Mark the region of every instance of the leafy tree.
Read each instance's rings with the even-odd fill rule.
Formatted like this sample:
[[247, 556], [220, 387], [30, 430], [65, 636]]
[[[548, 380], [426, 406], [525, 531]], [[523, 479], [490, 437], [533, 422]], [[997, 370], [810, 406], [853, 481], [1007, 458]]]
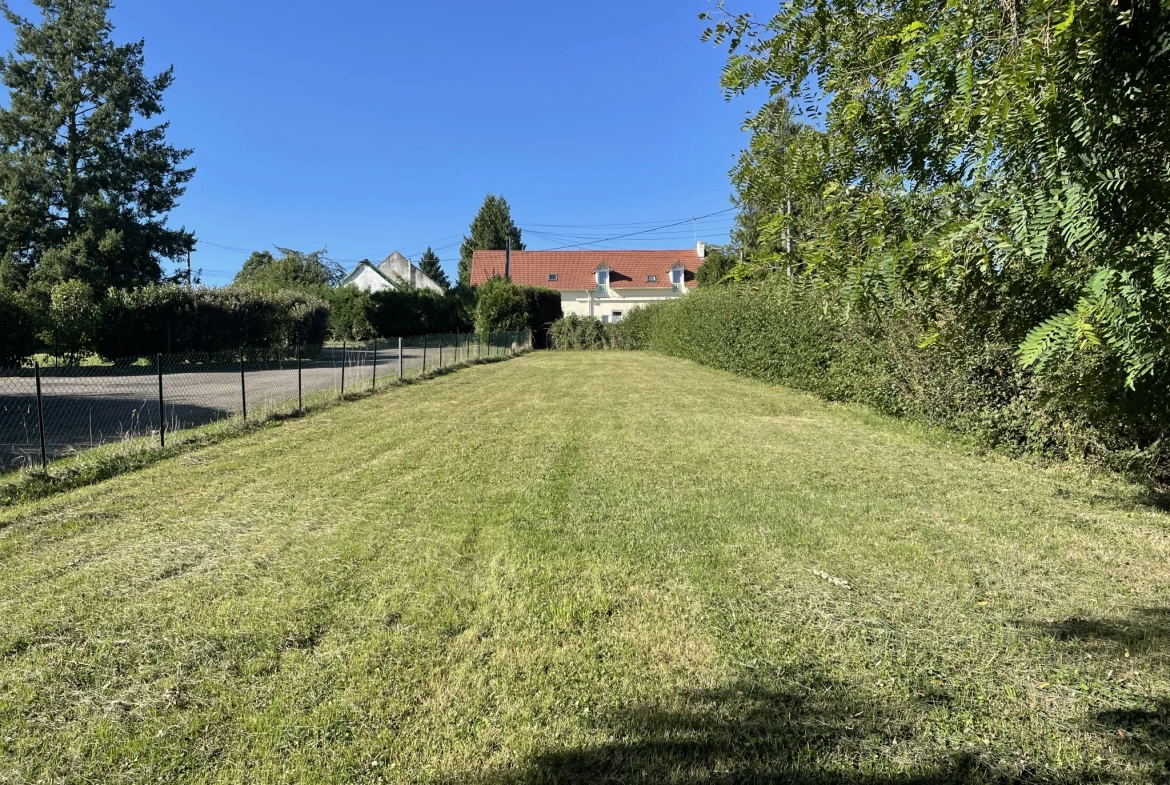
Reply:
[[707, 286], [722, 283], [732, 271], [736, 264], [736, 260], [729, 249], [721, 246], [709, 246], [707, 258], [696, 272], [696, 281], [699, 286]]
[[1042, 368], [1056, 358], [1103, 350], [1123, 367], [1129, 385], [1165, 372], [1170, 361], [1170, 211], [1170, 8], [1158, 0], [1078, 3], [1073, 0], [978, 0], [940, 5], [932, 0], [894, 0], [861, 6], [851, 0], [791, 0], [769, 21], [714, 12], [708, 38], [729, 43], [730, 57], [722, 82], [730, 95], [762, 85], [824, 123], [821, 228], [803, 252], [810, 276], [834, 282], [864, 305], [907, 295], [989, 313], [1020, 341], [1021, 360]]
[[433, 281], [445, 289], [450, 289], [450, 281], [447, 275], [440, 265], [440, 260], [437, 254], [429, 247], [420, 258], [419, 269]]
[[51, 328], [45, 338], [58, 354], [73, 362], [78, 361], [84, 353], [92, 349], [99, 320], [99, 312], [95, 304], [93, 291], [87, 284], [77, 279], [59, 283], [52, 288], [49, 313]]
[[376, 332], [370, 321], [370, 314], [374, 306], [370, 293], [354, 286], [347, 286], [331, 289], [326, 296], [330, 306], [329, 323], [329, 335], [334, 340], [368, 340], [376, 336]]
[[150, 125], [146, 122], [163, 113], [162, 96], [174, 80], [172, 68], [150, 78], [144, 72], [144, 41], [118, 46], [109, 39], [113, 28], [107, 17], [111, 0], [32, 0], [42, 13], [38, 24], [25, 19], [0, 0], [0, 10], [16, 30], [15, 50], [0, 60], [0, 79], [9, 91], [8, 108], [0, 108], [0, 276], [8, 285], [32, 283], [45, 290], [60, 282], [77, 278], [99, 293], [110, 287], [128, 287], [157, 282], [163, 275], [163, 261], [179, 259], [194, 247], [194, 236], [185, 230], [168, 228], [165, 215], [176, 206], [195, 170], [180, 167], [191, 152], [166, 143], [167, 124]]
[[472, 258], [476, 250], [504, 250], [507, 246], [507, 240], [511, 238], [513, 250], [524, 250], [521, 231], [513, 222], [508, 202], [502, 197], [488, 194], [479, 212], [470, 227], [470, 236], [465, 236], [461, 248], [461, 256], [458, 269], [458, 283], [463, 286], [470, 286]]
[[291, 290], [322, 294], [345, 277], [345, 269], [325, 256], [326, 249], [309, 253], [277, 247], [278, 257], [267, 251], [254, 252], [246, 261], [233, 281], [233, 285], [250, 287], [268, 291]]

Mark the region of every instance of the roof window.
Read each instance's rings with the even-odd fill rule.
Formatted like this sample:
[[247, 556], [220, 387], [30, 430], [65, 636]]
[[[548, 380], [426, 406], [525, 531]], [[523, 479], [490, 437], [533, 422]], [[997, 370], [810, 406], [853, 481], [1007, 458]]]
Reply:
[[648, 283], [656, 283], [658, 279], [657, 275], [648, 275], [646, 279]]
[[558, 280], [558, 274], [554, 273], [550, 273], [548, 276], [548, 281], [551, 282], [557, 282]]

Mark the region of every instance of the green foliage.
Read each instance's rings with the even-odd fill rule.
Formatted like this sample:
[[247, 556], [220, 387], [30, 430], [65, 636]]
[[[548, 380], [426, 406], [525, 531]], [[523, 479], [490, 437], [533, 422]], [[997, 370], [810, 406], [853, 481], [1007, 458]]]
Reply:
[[609, 329], [611, 325], [601, 323], [597, 318], [583, 317], [576, 314], [570, 314], [555, 322], [549, 329], [549, 348], [556, 350], [601, 350], [613, 348], [613, 338]]
[[495, 331], [508, 331], [524, 329], [528, 323], [527, 301], [520, 287], [499, 276], [479, 286], [476, 291], [477, 299], [475, 327], [480, 336]]
[[490, 332], [533, 331], [535, 348], [545, 348], [545, 340], [552, 324], [562, 316], [561, 297], [559, 292], [538, 287], [516, 285], [501, 277], [495, 277], [476, 289], [475, 329], [482, 336]]
[[369, 318], [375, 307], [372, 294], [354, 286], [344, 286], [327, 291], [326, 298], [330, 305], [329, 326], [329, 337], [334, 340], [362, 341], [377, 337], [377, 331]]
[[653, 304], [630, 309], [622, 320], [616, 323], [602, 323], [599, 319], [571, 314], [553, 323], [548, 331], [549, 348], [557, 350], [605, 350], [609, 349], [632, 350], [650, 349], [652, 332], [662, 304]]
[[470, 325], [464, 318], [462, 301], [456, 297], [441, 295], [430, 290], [405, 290], [384, 290], [371, 295], [372, 308], [367, 312], [369, 321], [378, 336], [386, 338], [406, 338], [429, 334], [462, 332], [470, 330]]
[[508, 202], [502, 197], [489, 194], [486, 198], [470, 228], [470, 236], [465, 236], [461, 248], [461, 256], [458, 268], [458, 284], [470, 287], [472, 257], [476, 250], [506, 250], [508, 238], [512, 240], [512, 250], [524, 250], [521, 231], [514, 224]]
[[[899, 0], [873, 8], [842, 0], [793, 0], [766, 22], [714, 12], [708, 38], [729, 42], [731, 54], [722, 82], [730, 95], [766, 84], [777, 97], [749, 126], [754, 142], [733, 176], [751, 208], [763, 249], [753, 260], [757, 271], [795, 268], [842, 291], [858, 307], [888, 311], [904, 299], [987, 313], [1017, 346], [1023, 362], [1045, 374], [1073, 358], [1099, 353], [1121, 367], [1130, 388], [1170, 371], [1170, 297], [1165, 276], [1170, 253], [1170, 47], [1170, 8], [1157, 0], [1079, 4], [1068, 0], [1040, 3], [986, 1], [939, 4], [925, 0]], [[783, 145], [771, 146], [779, 126], [766, 115], [787, 102], [823, 120], [825, 131], [786, 132]], [[790, 237], [795, 230], [797, 265], [780, 262], [774, 241]], [[790, 188], [799, 209], [778, 208]]]
[[102, 330], [92, 289], [79, 279], [61, 282], [52, 288], [49, 312], [50, 328], [43, 338], [45, 343], [53, 348], [56, 354], [71, 360], [77, 360], [85, 353]]
[[212, 353], [245, 349], [275, 349], [324, 343], [329, 326], [330, 310], [328, 302], [313, 295], [294, 291], [273, 292], [234, 286], [223, 289], [186, 289], [172, 284], [128, 290], [111, 290], [100, 306], [100, 324], [90, 348], [106, 359], [152, 356], [159, 353], [200, 352]]
[[154, 78], [144, 75], [143, 42], [120, 45], [110, 42], [109, 0], [32, 0], [42, 14], [38, 24], [25, 19], [0, 2], [0, 9], [15, 28], [15, 50], [0, 62], [0, 78], [9, 91], [9, 102], [0, 111], [0, 251], [7, 277], [47, 292], [56, 284], [77, 278], [98, 293], [111, 286], [130, 287], [158, 282], [163, 273], [162, 262], [183, 257], [194, 245], [192, 233], [166, 227], [166, 214], [175, 207], [194, 171], [180, 167], [191, 152], [166, 144], [167, 124], [148, 125], [163, 112], [162, 97], [174, 80], [170, 68]]
[[736, 265], [736, 261], [727, 248], [719, 246], [709, 246], [707, 258], [696, 272], [696, 281], [699, 286], [708, 286], [723, 283]]
[[0, 289], [0, 325], [4, 325], [0, 332], [0, 364], [17, 363], [36, 352], [40, 345], [38, 335], [40, 325], [36, 308], [24, 295]]
[[613, 348], [625, 350], [645, 350], [651, 348], [652, 332], [660, 312], [667, 302], [660, 302], [630, 309], [618, 323], [609, 325], [612, 336], [612, 344]]
[[451, 289], [450, 281], [446, 273], [441, 266], [439, 257], [429, 246], [420, 259], [418, 267], [423, 273], [440, 286], [445, 289]]
[[279, 257], [274, 256], [268, 251], [253, 252], [234, 279], [233, 285], [243, 285], [257, 290], [274, 291], [292, 290], [324, 295], [328, 288], [336, 285], [345, 275], [345, 270], [325, 256], [326, 250], [308, 253], [278, 247]]

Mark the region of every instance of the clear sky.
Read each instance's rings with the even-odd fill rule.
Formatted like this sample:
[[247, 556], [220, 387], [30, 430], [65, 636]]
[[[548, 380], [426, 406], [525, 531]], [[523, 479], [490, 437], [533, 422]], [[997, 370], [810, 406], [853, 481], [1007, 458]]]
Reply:
[[[375, 0], [120, 0], [112, 13], [116, 42], [145, 38], [147, 63], [152, 73], [174, 64], [177, 80], [166, 100], [171, 142], [195, 150], [191, 163], [199, 169], [171, 223], [193, 229], [201, 241], [194, 263], [211, 286], [229, 282], [249, 251], [278, 245], [308, 251], [328, 246], [329, 256], [346, 263], [364, 258], [379, 260], [397, 248], [415, 260], [430, 243], [454, 276], [459, 242], [488, 191], [507, 197], [529, 248], [553, 248], [609, 237], [724, 210], [730, 206], [727, 172], [747, 137], [739, 130], [750, 102], [726, 103], [717, 84], [726, 52], [699, 39], [704, 27], [697, 14], [715, 6], [706, 0], [642, 0], [621, 4], [519, 0], [430, 0], [424, 3]], [[696, 239], [725, 242], [733, 217], [728, 213], [699, 223], [590, 247], [689, 248]], [[4, 24], [0, 47], [10, 48], [13, 36]], [[32, 9], [27, 0], [13, 0], [15, 10]]]

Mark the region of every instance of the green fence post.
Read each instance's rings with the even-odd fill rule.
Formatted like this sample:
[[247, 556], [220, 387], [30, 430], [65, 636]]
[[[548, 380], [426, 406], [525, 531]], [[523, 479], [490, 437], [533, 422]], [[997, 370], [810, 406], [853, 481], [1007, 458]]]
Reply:
[[297, 369], [298, 391], [298, 411], [303, 413], [304, 409], [303, 404], [302, 362], [301, 348], [299, 346], [296, 353]]
[[404, 370], [403, 347], [403, 339], [399, 337], [398, 342], [398, 378], [400, 382], [404, 379]]
[[377, 363], [378, 365], [378, 341], [375, 337], [374, 342], [372, 372], [372, 377], [371, 392], [376, 391]]
[[425, 375], [426, 369], [426, 364], [428, 344], [428, 340], [427, 336], [423, 336], [422, 357], [422, 370], [420, 375]]

